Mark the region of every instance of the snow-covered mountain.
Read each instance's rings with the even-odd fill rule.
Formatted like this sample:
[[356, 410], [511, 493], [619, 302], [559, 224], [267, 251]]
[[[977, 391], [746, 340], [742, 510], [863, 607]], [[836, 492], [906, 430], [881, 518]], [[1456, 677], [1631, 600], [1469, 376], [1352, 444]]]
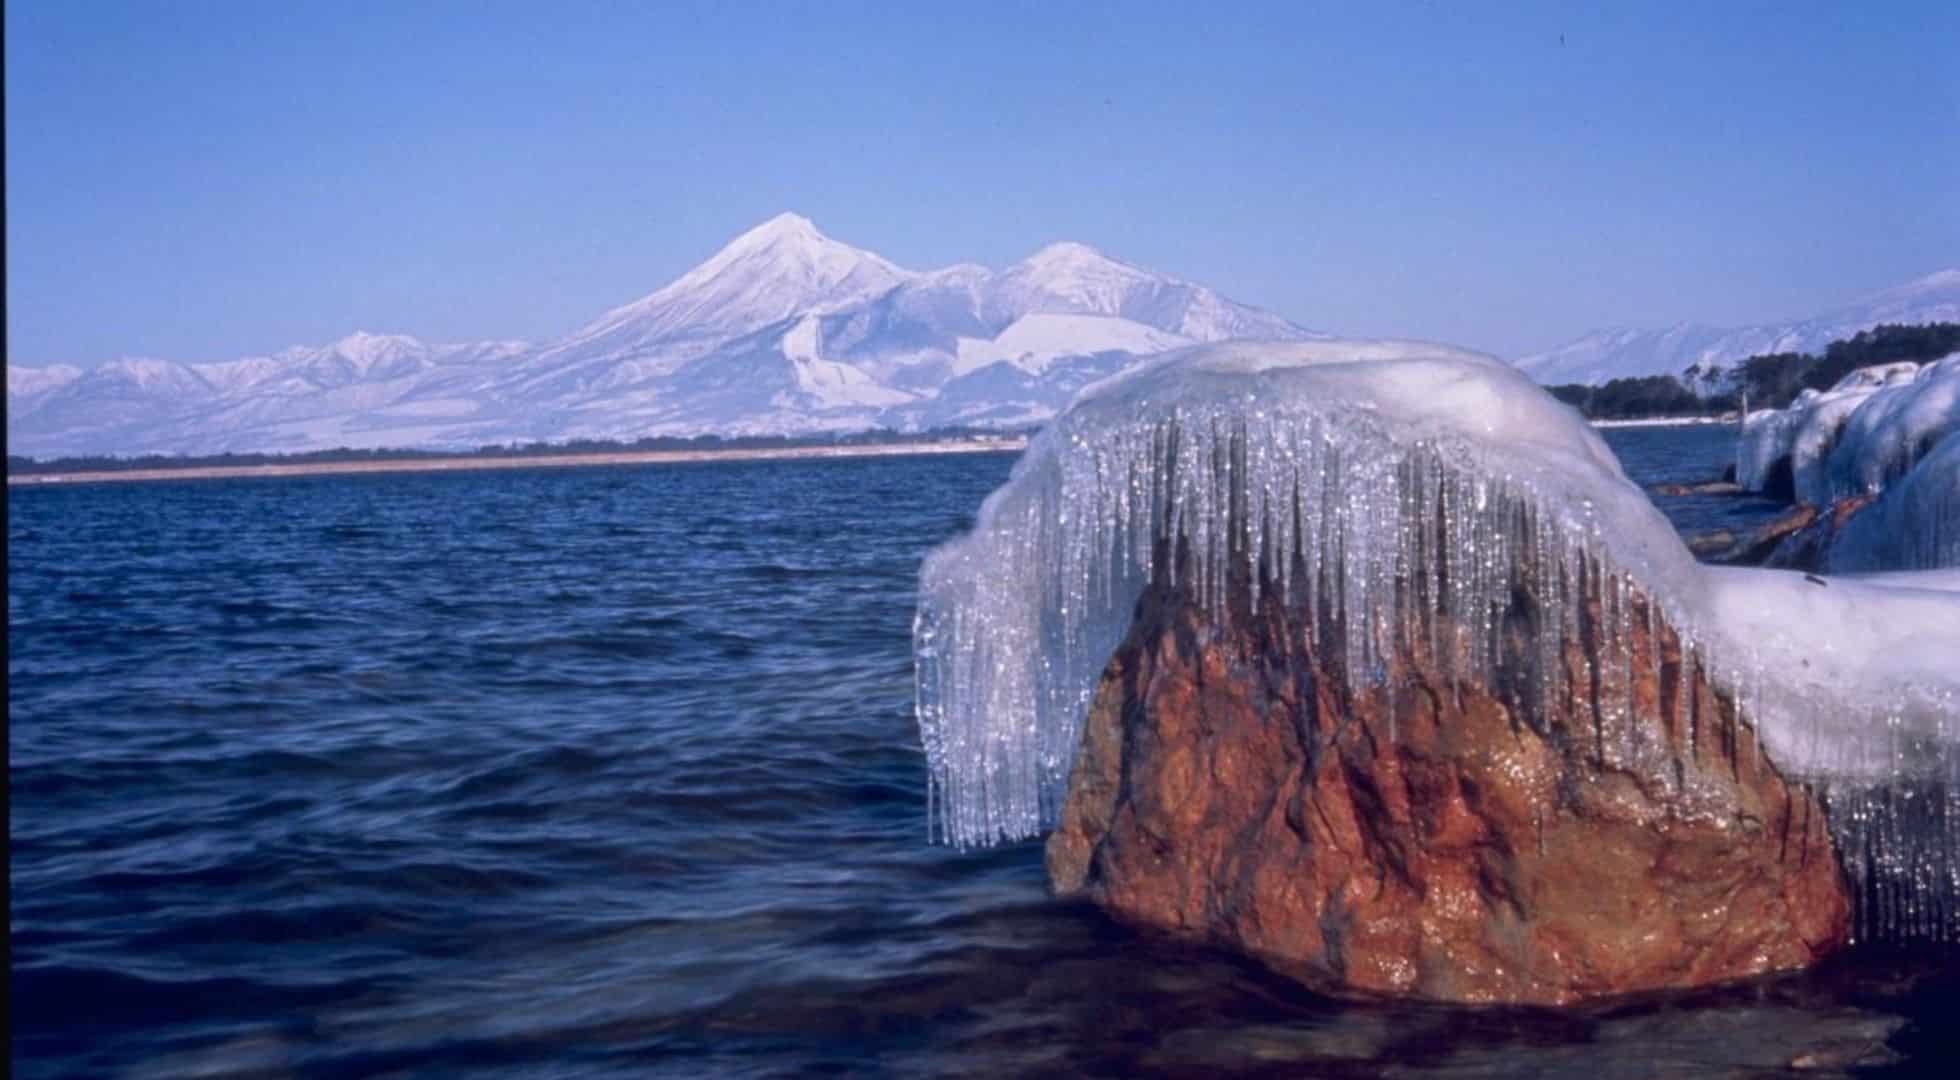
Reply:
[[970, 263], [919, 273], [827, 237], [805, 218], [785, 213], [757, 226], [678, 279], [554, 342], [430, 345], [402, 336], [356, 334], [331, 345], [210, 364], [124, 359], [87, 370], [9, 366], [9, 450], [24, 455], [179, 453], [360, 447], [468, 447], [494, 443], [675, 434], [782, 434], [892, 427], [907, 431], [951, 424], [1003, 426], [1037, 423], [1054, 414], [1079, 387], [1152, 354], [1193, 343], [1238, 338], [1295, 339], [1320, 335], [1194, 284], [1140, 269], [1079, 244], [1057, 243], [998, 273]]
[[294, 347], [273, 355], [194, 365], [147, 358], [124, 358], [61, 378], [44, 377], [54, 369], [25, 369], [9, 364], [8, 435], [9, 453], [44, 456], [89, 453], [201, 452], [413, 445], [400, 439], [436, 435], [477, 411], [476, 401], [444, 398], [445, 386], [470, 380], [524, 353], [521, 343], [429, 345], [405, 336], [357, 333], [325, 347]]
[[1960, 269], [1946, 269], [1807, 319], [1748, 327], [1719, 327], [1686, 323], [1659, 330], [1618, 329], [1594, 331], [1557, 348], [1514, 361], [1540, 384], [1601, 383], [1617, 378], [1663, 374], [1678, 375], [1691, 365], [1729, 367], [1753, 355], [1784, 352], [1819, 352], [1830, 343], [1882, 324], [1917, 324], [1960, 320]]

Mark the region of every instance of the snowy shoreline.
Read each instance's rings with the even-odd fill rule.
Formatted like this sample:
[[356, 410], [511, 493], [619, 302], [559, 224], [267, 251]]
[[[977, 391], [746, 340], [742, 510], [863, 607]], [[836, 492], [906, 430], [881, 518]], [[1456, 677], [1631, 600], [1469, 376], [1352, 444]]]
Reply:
[[1016, 451], [1026, 448], [1026, 437], [864, 445], [781, 447], [746, 449], [643, 451], [495, 457], [442, 457], [408, 460], [388, 460], [225, 466], [198, 466], [8, 475], [8, 487], [56, 484], [305, 476], [362, 473], [390, 473], [616, 465], [639, 465], [726, 461], [743, 461], [935, 455]]
[[1624, 419], [1589, 419], [1587, 423], [1596, 428], [1620, 428], [1712, 425], [1722, 424], [1733, 425], [1740, 423], [1735, 416], [1727, 417], [1667, 417]]

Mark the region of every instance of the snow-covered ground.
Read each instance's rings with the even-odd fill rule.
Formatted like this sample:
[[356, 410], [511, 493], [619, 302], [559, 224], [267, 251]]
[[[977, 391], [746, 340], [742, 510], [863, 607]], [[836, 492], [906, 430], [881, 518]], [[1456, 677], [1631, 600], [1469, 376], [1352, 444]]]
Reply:
[[1716, 417], [1656, 417], [1652, 418], [1622, 419], [1596, 419], [1589, 421], [1594, 428], [1630, 428], [1653, 427], [1700, 426], [1728, 423], [1733, 424], [1735, 420]]

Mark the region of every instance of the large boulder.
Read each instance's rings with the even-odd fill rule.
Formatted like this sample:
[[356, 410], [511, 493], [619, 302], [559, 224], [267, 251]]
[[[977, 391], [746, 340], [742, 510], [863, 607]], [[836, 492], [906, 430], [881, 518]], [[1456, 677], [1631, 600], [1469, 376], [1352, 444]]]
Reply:
[[[1509, 670], [1492, 685], [1459, 684], [1440, 674], [1424, 640], [1403, 641], [1381, 679], [1352, 686], [1316, 645], [1339, 628], [1308, 622], [1273, 596], [1217, 615], [1171, 587], [1152, 586], [1103, 677], [1089, 712], [1068, 795], [1045, 855], [1057, 891], [1090, 898], [1123, 920], [1243, 950], [1328, 992], [1472, 1002], [1563, 1003], [1598, 995], [1696, 985], [1806, 966], [1847, 942], [1852, 910], [1818, 798], [1779, 773], [1733, 705], [1683, 656], [1678, 635], [1633, 595], [1627, 675], [1595, 663], [1606, 627], [1595, 599], [1564, 651], [1568, 689], [1549, 705], [1524, 706], [1533, 674]], [[1506, 620], [1512, 634], [1529, 634], [1533, 602], [1522, 590]]]
[[[1809, 964], [1846, 941], [1856, 907], [1860, 938], [1960, 940], [1960, 670], [1960, 586], [1937, 572], [1862, 580], [1699, 564], [1591, 429], [1506, 364], [1421, 343], [1332, 341], [1194, 347], [1087, 390], [1036, 441], [966, 535], [935, 550], [923, 569], [915, 641], [919, 716], [937, 835], [959, 846], [1013, 841], [1052, 829], [1049, 866], [1058, 890], [1089, 896], [1123, 918], [1244, 949], [1330, 989], [1462, 1001], [1551, 1002], [1725, 980]], [[1945, 488], [1912, 503], [1940, 519]]]

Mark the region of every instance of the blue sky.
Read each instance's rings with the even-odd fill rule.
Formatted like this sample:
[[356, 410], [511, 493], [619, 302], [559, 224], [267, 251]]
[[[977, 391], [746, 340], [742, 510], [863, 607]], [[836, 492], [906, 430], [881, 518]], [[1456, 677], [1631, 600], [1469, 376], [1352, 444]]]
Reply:
[[1753, 321], [1809, 313], [1960, 261], [1960, 4], [1627, 4], [1576, 12], [1563, 5], [709, 4], [51, 3], [6, 3], [7, 348], [12, 363], [89, 365], [124, 354], [206, 361], [335, 339], [358, 328], [440, 340], [549, 339], [662, 284], [766, 216], [793, 208], [833, 236], [919, 269], [967, 259], [1000, 267], [1055, 239], [1082, 240], [1136, 264], [1190, 278], [1322, 330], [1441, 338], [1514, 356], [1604, 325]]

